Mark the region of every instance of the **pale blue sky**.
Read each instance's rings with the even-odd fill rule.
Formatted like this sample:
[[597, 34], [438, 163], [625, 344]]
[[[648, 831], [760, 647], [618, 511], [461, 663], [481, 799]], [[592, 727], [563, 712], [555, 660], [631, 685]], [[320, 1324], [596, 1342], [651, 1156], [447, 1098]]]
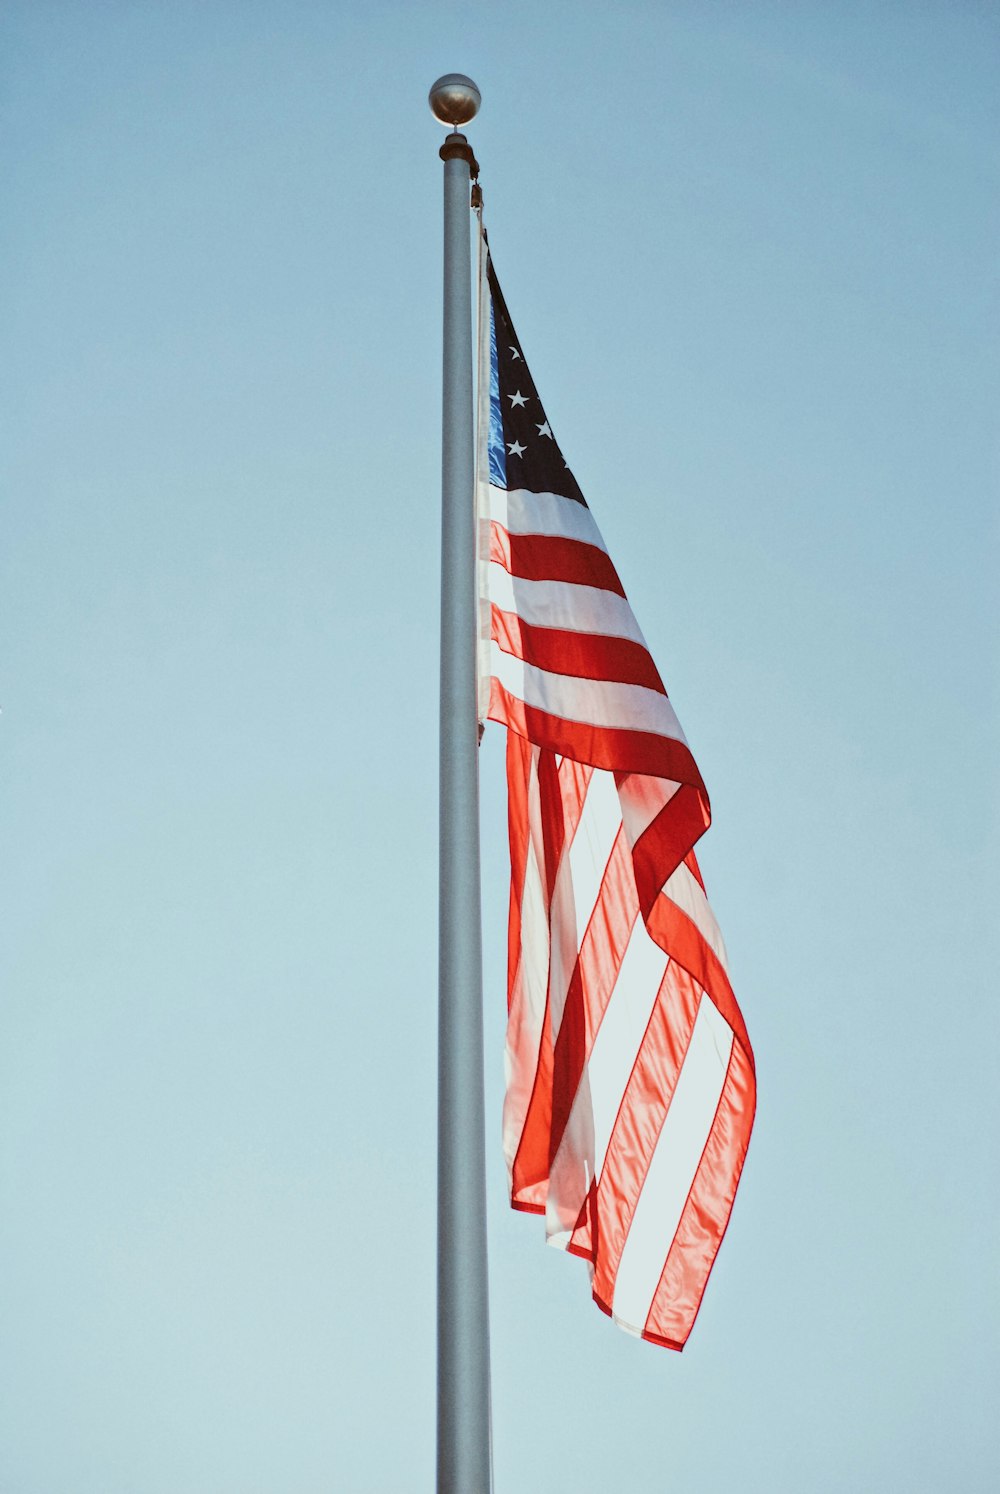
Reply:
[[710, 788], [716, 818], [701, 855], [757, 1057], [760, 1114], [733, 1220], [690, 1345], [681, 1357], [628, 1339], [590, 1305], [583, 1265], [544, 1248], [540, 1222], [508, 1212], [500, 1147], [506, 888], [501, 734], [491, 727], [483, 750], [484, 908], [495, 1444], [498, 1494], [991, 1490], [997, 1483], [996, 935], [997, 9], [985, 3], [631, 4], [15, 3], [2, 19], [4, 369], [2, 763], [3, 918], [0, 1023], [0, 1485], [1, 1494], [383, 1494], [432, 1488], [436, 952], [435, 904], [441, 132], [424, 100], [440, 72], [471, 72], [485, 100], [470, 134], [481, 163], [495, 262], [548, 413], [596, 515]]

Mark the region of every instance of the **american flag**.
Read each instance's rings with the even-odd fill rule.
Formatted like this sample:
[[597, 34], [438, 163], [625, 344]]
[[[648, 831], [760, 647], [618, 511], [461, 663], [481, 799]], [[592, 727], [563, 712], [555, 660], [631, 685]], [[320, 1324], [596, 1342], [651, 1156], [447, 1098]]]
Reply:
[[678, 1350], [689, 1335], [732, 1208], [753, 1122], [756, 1083], [751, 1045], [730, 984], [725, 950], [692, 847], [711, 821], [707, 792], [593, 516], [554, 438], [484, 244], [481, 253], [479, 447], [481, 714], [506, 726], [510, 857], [507, 1078], [503, 1131], [513, 1208], [544, 1215], [548, 1240], [589, 1262], [593, 1298], [623, 1329]]

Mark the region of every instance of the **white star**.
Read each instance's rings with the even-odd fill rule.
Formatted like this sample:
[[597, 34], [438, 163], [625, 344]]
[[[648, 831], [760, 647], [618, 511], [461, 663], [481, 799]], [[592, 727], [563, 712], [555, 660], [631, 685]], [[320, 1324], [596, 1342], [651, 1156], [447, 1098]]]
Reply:
[[519, 406], [525, 406], [527, 401], [525, 396], [519, 391], [508, 396], [512, 404], [512, 408]]
[[516, 347], [510, 345], [510, 351], [512, 355], [513, 360], [523, 361], [519, 352]]
[[552, 440], [552, 433], [547, 420], [545, 420], [543, 424], [537, 426], [538, 431], [540, 436], [545, 436]]
[[516, 439], [514, 442], [508, 444], [508, 450], [511, 455], [515, 455], [519, 457], [523, 454], [527, 447], [522, 446]]

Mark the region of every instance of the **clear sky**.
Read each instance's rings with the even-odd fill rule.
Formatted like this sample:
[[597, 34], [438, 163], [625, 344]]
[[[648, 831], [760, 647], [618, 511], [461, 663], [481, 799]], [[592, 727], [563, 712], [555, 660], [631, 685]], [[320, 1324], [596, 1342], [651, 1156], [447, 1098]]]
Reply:
[[473, 129], [497, 269], [552, 424], [596, 515], [710, 789], [716, 819], [700, 854], [758, 1061], [759, 1117], [732, 1223], [688, 1349], [680, 1356], [629, 1339], [590, 1304], [584, 1265], [543, 1247], [541, 1222], [508, 1212], [500, 1144], [506, 896], [501, 732], [483, 745], [484, 916], [494, 1411], [497, 1494], [991, 1490], [998, 1486], [997, 1395], [996, 498], [999, 11], [989, 3], [618, 4], [51, 3], [8, 0], [2, 23], [4, 372], [0, 1104], [0, 1486], [4, 1494], [384, 1494], [433, 1487], [437, 712], [441, 132], [424, 100], [439, 73], [469, 71], [485, 98]]

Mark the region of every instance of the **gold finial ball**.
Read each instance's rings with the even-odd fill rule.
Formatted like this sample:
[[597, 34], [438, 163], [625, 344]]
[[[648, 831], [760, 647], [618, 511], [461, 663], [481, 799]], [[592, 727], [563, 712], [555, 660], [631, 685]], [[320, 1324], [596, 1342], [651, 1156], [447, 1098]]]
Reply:
[[454, 129], [471, 121], [479, 111], [481, 100], [480, 90], [468, 76], [457, 73], [450, 73], [439, 78], [430, 89], [428, 99], [432, 111], [439, 122]]

